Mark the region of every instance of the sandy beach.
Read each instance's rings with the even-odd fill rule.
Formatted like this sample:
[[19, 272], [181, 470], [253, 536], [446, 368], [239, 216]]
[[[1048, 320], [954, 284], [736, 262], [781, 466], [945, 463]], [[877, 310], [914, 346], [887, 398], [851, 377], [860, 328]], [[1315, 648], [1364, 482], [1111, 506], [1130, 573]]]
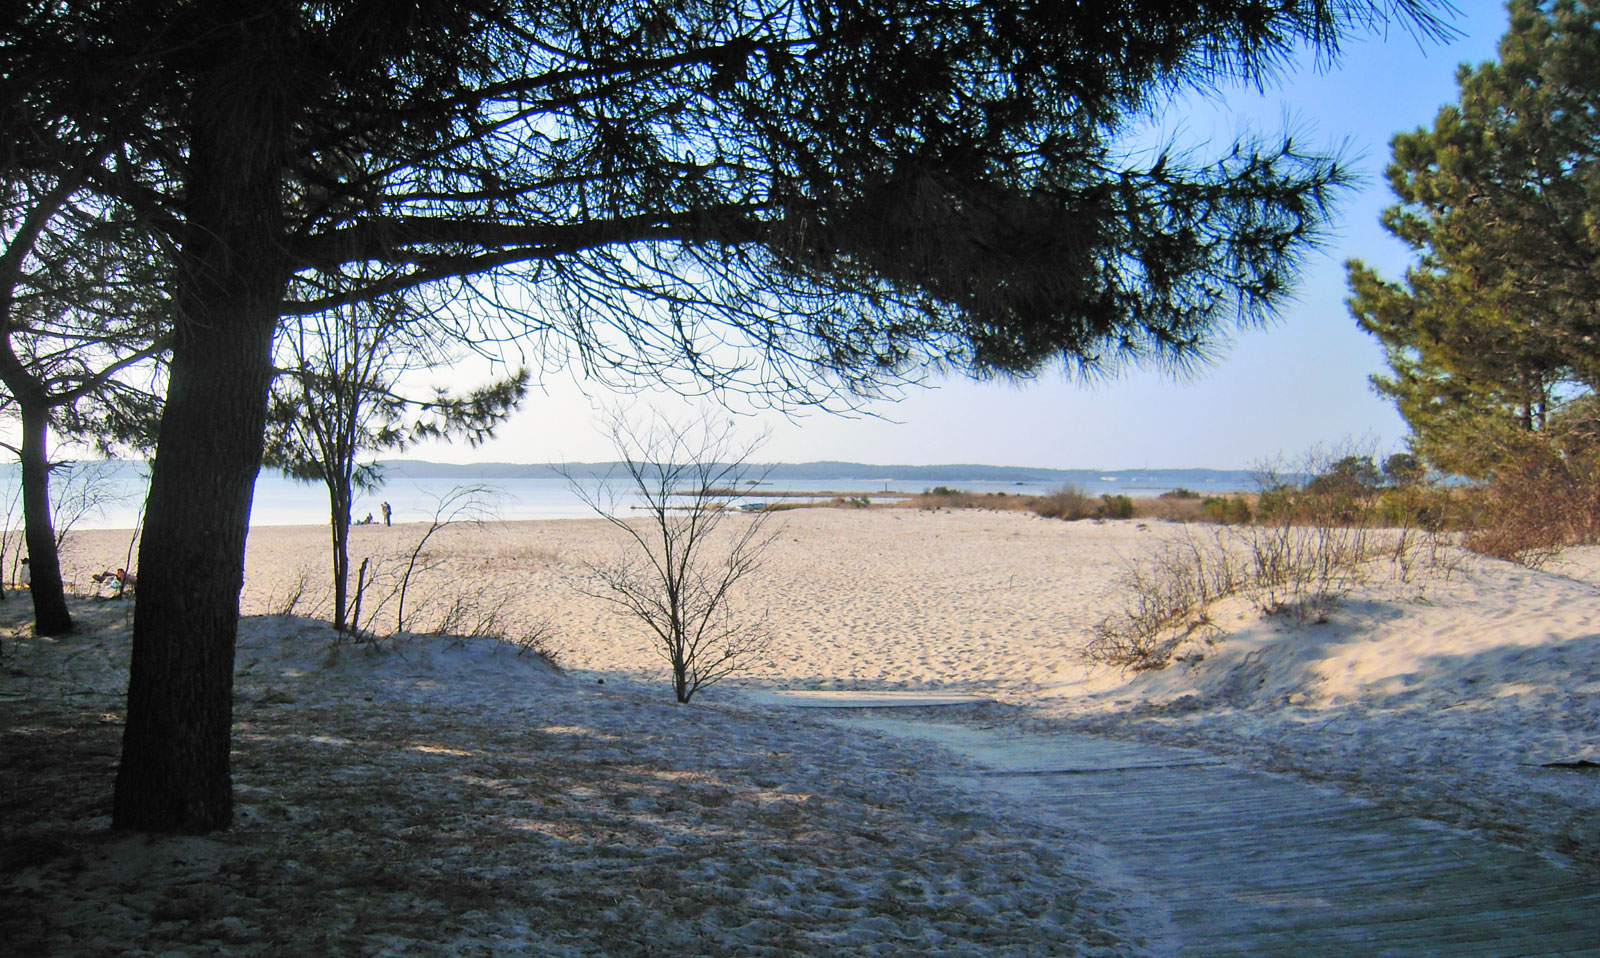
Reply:
[[[781, 514], [775, 527], [781, 532], [743, 598], [752, 613], [768, 613], [775, 640], [771, 660], [741, 679], [747, 685], [821, 684], [839, 688], [954, 688], [984, 692], [1007, 701], [1037, 693], [1077, 674], [1074, 652], [1091, 626], [1114, 606], [1117, 573], [1159, 534], [1162, 523], [1068, 523], [1009, 513], [831, 509], [806, 509]], [[563, 664], [576, 670], [601, 669], [646, 679], [662, 677], [662, 664], [642, 627], [582, 591], [587, 565], [623, 553], [624, 538], [600, 519], [490, 523], [447, 527], [429, 541], [411, 598], [414, 631], [427, 631], [458, 597], [501, 611], [512, 629], [546, 621]], [[325, 618], [331, 605], [325, 527], [255, 527], [250, 535], [242, 609], [247, 616], [283, 612]], [[413, 523], [352, 528], [351, 568], [367, 558], [388, 573], [401, 566], [426, 527]], [[64, 573], [86, 592], [92, 573], [123, 564], [129, 534], [98, 530], [74, 535], [64, 555]], [[379, 633], [394, 629], [392, 600], [373, 623]], [[290, 610], [286, 598], [303, 588], [305, 594]]]
[[[924, 773], [949, 760], [927, 746], [842, 729], [817, 713], [765, 708], [755, 692], [777, 690], [903, 691], [979, 695], [990, 704], [945, 709], [939, 719], [996, 727], [1082, 730], [1203, 749], [1245, 764], [1332, 785], [1400, 811], [1466, 828], [1600, 874], [1600, 628], [1600, 550], [1574, 549], [1543, 573], [1446, 549], [1422, 572], [1376, 568], [1321, 621], [1294, 623], [1235, 602], [1218, 608], [1213, 629], [1167, 670], [1133, 673], [1087, 664], [1080, 653], [1096, 623], [1120, 607], [1126, 567], [1196, 528], [1158, 521], [1062, 522], [1014, 512], [812, 509], [781, 514], [778, 535], [744, 598], [772, 630], [769, 657], [685, 707], [672, 705], [666, 667], [641, 625], [590, 594], [590, 565], [621, 553], [624, 538], [599, 519], [450, 526], [416, 552], [419, 524], [354, 528], [351, 564], [369, 559], [371, 628], [386, 635], [400, 614], [389, 577], [415, 558], [404, 634], [367, 648], [335, 647], [327, 626], [326, 531], [318, 527], [255, 528], [249, 542], [237, 682], [239, 826], [184, 859], [215, 887], [235, 857], [257, 862], [257, 882], [282, 912], [306, 908], [283, 861], [285, 821], [312, 833], [327, 824], [317, 805], [334, 785], [380, 789], [339, 828], [446, 877], [467, 869], [488, 883], [483, 916], [444, 928], [391, 914], [381, 933], [424, 953], [486, 952], [506, 942], [544, 954], [639, 953], [693, 931], [704, 953], [1131, 954], [1146, 947], [1140, 910], [1100, 882], [1085, 835], [1055, 834]], [[100, 776], [84, 778], [56, 818], [29, 826], [70, 847], [96, 834], [125, 678], [126, 602], [85, 600], [83, 637], [7, 640], [5, 704], [17, 729], [56, 713], [99, 717]], [[52, 856], [10, 871], [10, 886], [51, 901], [57, 924], [9, 920], [5, 928], [62, 946], [59, 923], [76, 914], [110, 940], [234, 941], [231, 953], [265, 953], [303, 941], [230, 898], [206, 899], [199, 938], [176, 938], [138, 913], [141, 896], [117, 869], [152, 868], [144, 840], [94, 838], [99, 862], [72, 872]], [[401, 780], [408, 769], [449, 785], [460, 823], [409, 840], [407, 802], [435, 802]], [[128, 533], [86, 532], [69, 539], [63, 566], [75, 581], [124, 562]], [[459, 630], [488, 621], [510, 638], [537, 632], [566, 670], [558, 674], [503, 642], [427, 637], [443, 619]], [[541, 869], [484, 849], [460, 863], [465, 833], [511, 822]], [[359, 913], [372, 889], [323, 902], [329, 930], [375, 954]], [[659, 908], [660, 885], [680, 867], [712, 895], [687, 916]], [[318, 736], [351, 744], [349, 763], [313, 745]], [[429, 894], [396, 877], [409, 901]], [[573, 881], [606, 893], [573, 897]]]

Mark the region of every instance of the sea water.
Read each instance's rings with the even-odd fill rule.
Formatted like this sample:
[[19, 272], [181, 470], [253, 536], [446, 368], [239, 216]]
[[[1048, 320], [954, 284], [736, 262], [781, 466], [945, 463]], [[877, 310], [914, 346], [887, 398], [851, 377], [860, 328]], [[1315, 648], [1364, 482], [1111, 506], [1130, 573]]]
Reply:
[[[614, 472], [609, 482], [616, 496], [605, 493], [603, 474], [591, 468], [573, 481], [557, 475], [517, 476], [506, 466], [430, 468], [420, 475], [408, 474], [403, 462], [388, 467], [382, 486], [372, 493], [357, 493], [351, 520], [382, 522], [382, 502], [389, 502], [395, 523], [426, 522], [460, 507], [476, 516], [506, 520], [586, 518], [597, 514], [579, 491], [598, 496], [601, 506], [624, 512], [639, 503]], [[132, 529], [139, 521], [149, 473], [149, 464], [137, 462], [90, 463], [53, 475], [51, 492], [56, 500], [94, 500], [73, 519], [73, 529]], [[801, 479], [771, 479], [743, 488], [747, 494], [733, 499], [733, 504], [778, 501], [771, 493], [802, 493], [786, 501], [803, 501], [808, 493], [826, 500], [834, 494], [897, 493], [910, 496], [941, 486], [968, 492], [1042, 496], [1062, 488], [1063, 480], [979, 480], [955, 478], [862, 478], [858, 475]], [[329, 521], [328, 495], [323, 484], [296, 481], [273, 470], [263, 470], [256, 482], [251, 517], [252, 526], [321, 525]], [[1246, 476], [1198, 473], [1188, 476], [1164, 469], [1157, 475], [1144, 470], [1071, 479], [1072, 486], [1089, 495], [1155, 496], [1182, 485], [1202, 494], [1246, 488]], [[0, 509], [13, 529], [22, 525], [16, 465], [0, 466]]]

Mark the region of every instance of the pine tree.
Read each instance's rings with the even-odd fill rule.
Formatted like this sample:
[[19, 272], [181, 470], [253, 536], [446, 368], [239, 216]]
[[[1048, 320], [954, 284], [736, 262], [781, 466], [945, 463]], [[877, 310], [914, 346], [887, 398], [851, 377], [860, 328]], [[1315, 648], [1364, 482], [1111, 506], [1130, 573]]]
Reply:
[[1600, 164], [1600, 10], [1574, 0], [1546, 3], [1512, 0], [1509, 29], [1498, 46], [1499, 60], [1458, 69], [1459, 102], [1442, 108], [1431, 128], [1395, 136], [1388, 176], [1400, 203], [1385, 212], [1384, 227], [1416, 251], [1419, 259], [1400, 282], [1387, 282], [1358, 261], [1349, 264], [1351, 310], [1361, 327], [1383, 342], [1391, 374], [1373, 378], [1377, 390], [1393, 399], [1411, 427], [1417, 452], [1442, 469], [1472, 476], [1487, 476], [1514, 448], [1560, 424], [1551, 441], [1582, 425], [1600, 379], [1600, 267]]

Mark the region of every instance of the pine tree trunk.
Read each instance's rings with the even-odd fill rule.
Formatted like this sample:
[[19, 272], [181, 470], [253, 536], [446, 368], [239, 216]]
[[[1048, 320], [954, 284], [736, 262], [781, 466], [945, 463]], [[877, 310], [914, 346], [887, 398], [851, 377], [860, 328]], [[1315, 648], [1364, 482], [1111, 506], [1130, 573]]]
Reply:
[[266, 372], [269, 356], [271, 325], [240, 322], [238, 316], [202, 331], [174, 350], [171, 377], [173, 392], [165, 408], [141, 546], [127, 717], [113, 813], [114, 828], [193, 833], [224, 827], [231, 821], [230, 749], [233, 664], [246, 535], [255, 477], [259, 468], [266, 396]]
[[349, 484], [336, 482], [330, 484], [332, 550], [333, 570], [335, 594], [334, 609], [334, 629], [342, 634], [347, 628], [353, 629], [359, 624], [348, 619], [347, 612], [349, 597], [349, 569], [348, 546], [351, 516], [352, 496]]
[[33, 402], [23, 402], [22, 414], [23, 431], [20, 457], [24, 519], [36, 632], [41, 635], [57, 635], [69, 632], [74, 626], [66, 604], [49, 498], [48, 410]]
[[[0, 340], [0, 380], [15, 402], [23, 429], [18, 452], [21, 470], [25, 552], [29, 559], [30, 589], [34, 604], [37, 635], [58, 635], [71, 631], [73, 624], [65, 600], [49, 496], [49, 434], [50, 398], [36, 375], [25, 367], [13, 350], [8, 335]], [[11, 304], [5, 303], [0, 309], [1, 325], [11, 328]]]
[[191, 137], [185, 198], [188, 229], [179, 256], [176, 325], [167, 399], [161, 423], [141, 545], [126, 726], [113, 806], [113, 828], [197, 834], [229, 825], [232, 811], [230, 756], [233, 662], [251, 497], [261, 461], [273, 337], [289, 275], [284, 256], [281, 172], [287, 163], [287, 87], [276, 75], [293, 31], [285, 5], [261, 2], [253, 14], [221, 3], [204, 8], [225, 21], [212, 34], [188, 119]]

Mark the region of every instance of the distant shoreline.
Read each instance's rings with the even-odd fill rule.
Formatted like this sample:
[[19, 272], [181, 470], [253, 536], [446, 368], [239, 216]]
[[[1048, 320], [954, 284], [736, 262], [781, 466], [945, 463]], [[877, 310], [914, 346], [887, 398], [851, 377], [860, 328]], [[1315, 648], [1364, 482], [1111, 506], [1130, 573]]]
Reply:
[[[876, 499], [912, 496], [941, 487], [978, 494], [1050, 495], [1068, 486], [1092, 497], [1124, 495], [1138, 499], [1181, 488], [1208, 496], [1252, 487], [1250, 473], [1213, 470], [1142, 470], [1126, 472], [1087, 470], [1030, 470], [986, 466], [892, 467], [856, 464], [820, 464], [786, 465], [781, 472], [752, 467], [756, 485], [740, 484], [735, 502], [811, 498]], [[390, 502], [397, 524], [432, 517], [442, 499], [469, 487], [479, 487], [488, 510], [505, 520], [577, 518], [594, 515], [566, 478], [554, 472], [555, 467], [494, 464], [459, 466], [392, 460], [383, 464], [383, 484], [376, 492], [359, 495], [352, 511], [354, 519], [382, 515], [381, 503]], [[327, 493], [318, 485], [291, 480], [274, 471], [263, 471], [256, 482], [251, 526], [327, 526]], [[143, 462], [115, 461], [103, 467], [112, 488], [97, 513], [79, 519], [78, 528], [131, 529], [136, 524], [148, 473]], [[611, 463], [573, 464], [573, 481], [590, 490], [607, 483], [617, 487], [621, 507], [636, 501], [621, 474], [606, 475]], [[817, 478], [803, 475], [817, 469]], [[7, 475], [0, 469], [0, 485]]]
[[[1005, 482], [1048, 483], [1112, 481], [1131, 484], [1207, 484], [1249, 482], [1254, 475], [1253, 470], [1190, 467], [1062, 468], [959, 463], [924, 465], [875, 464], [843, 461], [822, 460], [805, 462], [750, 463], [750, 476], [768, 481], [805, 481], [832, 480], [844, 483], [907, 482]], [[477, 479], [600, 478], [624, 465], [614, 461], [555, 463], [444, 463], [427, 460], [381, 459], [376, 463], [387, 479], [473, 478]], [[147, 472], [151, 463], [136, 459], [103, 460], [83, 459], [80, 463], [106, 462], [111, 469], [132, 474]], [[0, 464], [0, 475], [17, 470], [16, 463]], [[281, 477], [276, 470], [262, 469], [262, 477]]]

